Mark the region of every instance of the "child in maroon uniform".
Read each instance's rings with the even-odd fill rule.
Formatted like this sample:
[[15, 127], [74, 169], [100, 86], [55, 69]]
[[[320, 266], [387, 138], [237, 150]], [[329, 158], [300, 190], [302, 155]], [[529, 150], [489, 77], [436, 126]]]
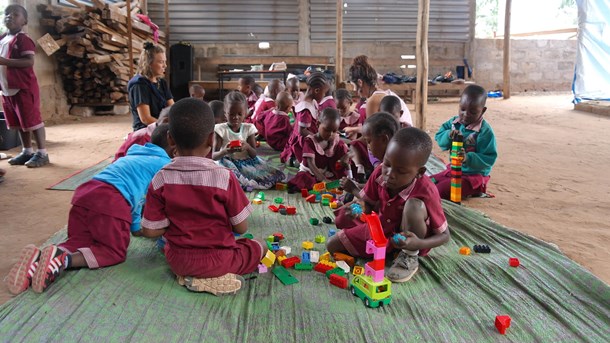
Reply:
[[[345, 89], [337, 89], [335, 92], [335, 98], [337, 106], [342, 118], [340, 126], [340, 131], [349, 131], [351, 127], [356, 127], [359, 125], [360, 115], [357, 111], [352, 111], [351, 107], [352, 107], [353, 102], [351, 93]], [[350, 139], [355, 139], [356, 134], [349, 135]]]
[[209, 103], [209, 104], [214, 115], [215, 124], [220, 124], [226, 122], [225, 110], [224, 106], [224, 102], [219, 100], [214, 100]]
[[303, 145], [304, 138], [318, 132], [318, 116], [319, 114], [318, 103], [325, 95], [329, 88], [328, 81], [323, 73], [317, 72], [311, 74], [307, 80], [308, 89], [304, 100], [298, 103], [295, 108], [296, 116], [295, 126], [288, 143], [281, 154], [279, 159], [285, 163], [292, 155], [300, 162], [302, 161]]
[[[50, 162], [46, 149], [45, 129], [41, 117], [39, 88], [33, 68], [36, 47], [34, 42], [27, 34], [22, 31], [23, 26], [27, 25], [28, 14], [25, 8], [19, 5], [9, 5], [5, 10], [5, 24], [8, 31], [0, 36], [0, 86], [2, 93], [2, 105], [8, 129], [18, 129], [23, 147], [22, 152], [7, 162], [12, 165], [25, 165], [30, 168], [42, 167]], [[34, 153], [32, 146], [32, 132], [39, 151]]]
[[265, 117], [264, 125], [265, 127], [265, 138], [269, 146], [278, 151], [282, 151], [288, 142], [288, 140], [293, 129], [294, 118], [291, 115], [294, 102], [292, 96], [287, 92], [281, 92], [277, 95], [276, 100], [277, 108], [270, 111]]
[[284, 91], [285, 87], [282, 81], [277, 79], [275, 79], [270, 81], [266, 89], [265, 96], [260, 98], [259, 101], [258, 106], [255, 106], [255, 112], [253, 116], [253, 120], [256, 128], [260, 136], [265, 137], [265, 118], [270, 111], [276, 107], [275, 101], [277, 97], [278, 93]]
[[[449, 239], [450, 235], [438, 192], [435, 186], [425, 174], [426, 169], [425, 165], [431, 152], [432, 142], [429, 136], [423, 131], [416, 128], [406, 128], [398, 131], [391, 140], [381, 166], [375, 170], [362, 192], [366, 214], [376, 209], [380, 217], [385, 236], [390, 239], [392, 247], [401, 251], [386, 274], [392, 282], [404, 282], [409, 280], [418, 269], [418, 254], [424, 256], [433, 248], [446, 243]], [[369, 238], [368, 227], [364, 222], [351, 228], [342, 230], [328, 241], [327, 248], [330, 253], [346, 251], [355, 256], [371, 256], [365, 250], [366, 242]], [[396, 242], [392, 238], [397, 231], [407, 238]]]
[[300, 90], [300, 84], [299, 80], [297, 76], [293, 74], [289, 74], [286, 81], [286, 91], [290, 93], [293, 98], [295, 106], [299, 103], [305, 99], [305, 94], [301, 91]]
[[172, 271], [177, 275], [179, 283], [194, 291], [202, 291], [218, 294], [234, 293], [243, 286], [243, 279], [239, 275], [254, 272], [266, 251], [264, 245], [257, 241], [248, 239], [235, 239], [233, 233], [244, 234], [248, 229], [247, 218], [252, 211], [252, 207], [232, 172], [206, 158], [214, 142], [214, 120], [212, 112], [207, 104], [193, 99], [182, 99], [173, 106], [169, 114], [170, 124], [169, 143], [176, 146], [177, 155], [173, 161], [157, 173], [149, 186], [142, 224], [143, 235], [151, 238], [163, 235], [167, 240], [165, 247], [165, 256]]
[[329, 86], [329, 90], [327, 92], [325, 97], [320, 100], [318, 104], [319, 106], [319, 112], [321, 113], [324, 109], [329, 108], [337, 109], [337, 105], [335, 100], [332, 94], [332, 91]]
[[300, 170], [288, 183], [289, 190], [311, 189], [315, 183], [324, 181], [340, 179], [345, 173], [336, 169], [337, 162], [344, 166], [347, 166], [347, 147], [337, 134], [341, 118], [337, 110], [330, 108], [326, 108], [319, 117], [319, 125], [317, 134], [305, 137], [303, 145], [303, 160], [300, 165]]
[[115, 155], [113, 162], [120, 158], [125, 156], [130, 147], [136, 144], [140, 145], [144, 145], [151, 141], [152, 134], [158, 125], [168, 122], [167, 114], [171, 106], [163, 109], [160, 114], [156, 122], [136, 131], [129, 133], [126, 140], [119, 148]]
[[246, 122], [251, 123], [252, 119], [251, 117], [254, 112], [254, 106], [259, 98], [257, 94], [255, 93], [254, 89], [256, 85], [255, 79], [251, 76], [244, 76], [238, 80], [238, 91], [246, 96], [247, 102], [247, 107]]

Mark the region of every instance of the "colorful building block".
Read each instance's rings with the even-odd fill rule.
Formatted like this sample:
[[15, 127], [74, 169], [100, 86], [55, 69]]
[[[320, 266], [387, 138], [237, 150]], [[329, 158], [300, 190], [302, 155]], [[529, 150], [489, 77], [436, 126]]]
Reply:
[[274, 252], [279, 250], [280, 249], [279, 242], [272, 242], [271, 245], [272, 246], [271, 250], [274, 251]]
[[329, 265], [321, 263], [319, 263], [315, 265], [314, 270], [319, 272], [321, 273], [325, 273], [328, 271], [333, 269], [333, 267]]
[[337, 261], [344, 261], [351, 267], [353, 267], [355, 265], [355, 261], [354, 257], [351, 256], [343, 253], [337, 252], [332, 254], [334, 260]]
[[320, 191], [312, 190], [310, 190], [309, 193], [311, 195], [319, 195], [321, 194]]
[[262, 204], [262, 200], [260, 199], [255, 199], [251, 202], [254, 204], [258, 205]]
[[296, 283], [298, 283], [298, 279], [297, 279], [291, 274], [285, 268], [281, 266], [278, 266], [273, 269], [272, 273], [285, 285], [290, 285]]
[[309, 191], [306, 189], [301, 189], [301, 194], [303, 198], [307, 198], [309, 195]]
[[323, 235], [316, 235], [314, 240], [315, 240], [316, 243], [324, 243], [326, 239]]
[[323, 217], [322, 221], [327, 224], [332, 224], [333, 222], [332, 218], [331, 218], [327, 216], [326, 216], [324, 217]]
[[314, 267], [312, 263], [306, 262], [308, 263], [303, 262], [302, 263], [298, 263], [294, 265], [294, 268], [297, 270], [313, 270]]
[[261, 261], [263, 265], [264, 265], [268, 268], [272, 266], [276, 259], [276, 257], [274, 253], [270, 250], [268, 250], [265, 256]]
[[338, 202], [334, 201], [329, 204], [329, 205], [331, 209], [334, 209], [338, 208]]
[[350, 272], [351, 268], [350, 267], [346, 261], [336, 261], [337, 267], [342, 269], [346, 274]]
[[319, 260], [322, 261], [330, 261], [330, 259], [331, 257], [329, 252], [326, 252], [320, 256]]
[[264, 201], [265, 199], [265, 193], [261, 191], [257, 194], [256, 199], [259, 199]]
[[310, 261], [310, 262], [314, 263], [318, 263], [319, 261], [320, 256], [318, 251], [313, 250], [309, 251]]
[[331, 237], [335, 235], [336, 234], [336, 230], [334, 229], [329, 229], [328, 233], [328, 237]]
[[259, 148], [261, 144], [260, 141], [256, 141], [256, 145], [255, 143], [257, 149], [258, 148]]
[[291, 253], [291, 247], [289, 246], [281, 246], [280, 249], [285, 251], [285, 254], [288, 255]]
[[503, 335], [505, 334], [507, 329], [510, 327], [511, 321], [511, 317], [507, 315], [503, 315], [499, 316], [496, 316], [495, 323], [495, 325], [499, 333]]
[[250, 186], [246, 186], [245, 190], [243, 191], [248, 192], [252, 192], [253, 190], [254, 189]]
[[405, 241], [406, 239], [406, 237], [400, 234], [396, 233], [395, 235], [394, 233], [392, 240], [397, 244], [401, 241]]
[[281, 208], [280, 210], [279, 208], [279, 213], [282, 215], [287, 215], [287, 209], [285, 208]]
[[309, 263], [310, 261], [310, 253], [306, 251], [307, 252], [302, 252], [301, 257], [301, 262], [304, 263]]
[[278, 256], [277, 259], [278, 265], [281, 265], [282, 262], [288, 258], [288, 257], [284, 255], [282, 256]]
[[292, 206], [287, 206], [286, 209], [287, 214], [290, 215], [295, 215], [296, 213], [296, 207]]
[[340, 180], [336, 180], [329, 182], [325, 185], [327, 190], [329, 190], [336, 189], [340, 187]]
[[277, 257], [284, 256], [286, 255], [285, 251], [280, 248], [280, 249], [274, 252], [274, 253]]
[[460, 154], [463, 147], [463, 141], [464, 137], [460, 132], [452, 139], [452, 144], [450, 156], [451, 175], [450, 194], [450, 201], [457, 203], [461, 203], [462, 197], [462, 165], [464, 156]]
[[316, 201], [316, 195], [314, 194], [310, 194], [312, 195], [309, 195], [306, 199], [307, 202], [311, 203], [315, 203]]
[[317, 225], [319, 224], [319, 220], [316, 218], [310, 218], [309, 222], [310, 222], [311, 225]]
[[251, 233], [247, 233], [241, 236], [243, 238], [253, 239], [254, 237]]
[[275, 241], [280, 241], [284, 239], [285, 238], [283, 234], [279, 232], [276, 232], [275, 234], [274, 232], [272, 236], [276, 238]]
[[334, 200], [334, 196], [331, 194], [324, 194], [320, 196], [323, 198], [321, 199], [325, 199], [329, 200], [329, 202]]
[[260, 274], [265, 273], [269, 272], [268, 271], [268, 267], [263, 264], [259, 264], [258, 267], [258, 271]]
[[274, 199], [274, 203], [278, 204], [282, 204], [284, 200], [283, 199], [282, 197], [277, 197]]
[[276, 183], [276, 187], [275, 185], [276, 190], [285, 191], [288, 189], [288, 185], [285, 183], [281, 183], [280, 182]]
[[330, 275], [335, 274], [342, 276], [345, 275], [345, 271], [342, 269], [338, 267], [336, 267], [330, 270], [325, 273], [327, 278], [331, 277], [330, 276]]
[[267, 246], [268, 250], [273, 251], [273, 249], [270, 241], [265, 241], [265, 242]]
[[461, 247], [459, 251], [460, 254], [465, 255], [470, 255], [471, 253], [471, 252], [470, 248], [466, 247]]
[[302, 248], [308, 250], [309, 250], [313, 249], [314, 245], [314, 243], [310, 241], [303, 241], [302, 244]]
[[272, 211], [272, 212], [276, 212], [276, 214], [279, 210], [279, 208], [278, 207], [274, 205], [270, 205], [269, 207], [268, 205], [268, 209]]
[[242, 146], [242, 142], [239, 140], [234, 140], [230, 141], [228, 146], [230, 150], [231, 149], [235, 149], [243, 147]]
[[345, 289], [348, 287], [348, 282], [347, 278], [344, 277], [337, 274], [331, 274], [329, 283], [340, 288]]
[[353, 215], [358, 216], [362, 215], [363, 214], [363, 210], [360, 204], [356, 203], [353, 203], [350, 205], [350, 209]]
[[324, 182], [320, 182], [313, 185], [313, 190], [318, 192], [322, 191], [326, 189], [326, 184]]
[[364, 273], [364, 268], [360, 266], [354, 266], [353, 273], [355, 275], [363, 275]]
[[279, 243], [279, 239], [276, 240], [276, 237], [273, 235], [269, 235], [266, 239], [266, 241], [270, 242], [274, 242], [278, 241]]
[[299, 257], [295, 256], [283, 260], [281, 263], [284, 268], [290, 268], [294, 266], [296, 263], [300, 263], [301, 261]]
[[324, 206], [329, 206], [330, 204], [330, 202], [328, 198], [322, 198], [321, 201], [321, 205]]
[[321, 195], [316, 195], [316, 197], [315, 202], [317, 203], [321, 202]]
[[490, 253], [491, 251], [490, 247], [487, 245], [474, 245], [473, 248], [474, 252], [477, 253]]
[[509, 265], [512, 267], [519, 267], [520, 263], [519, 259], [517, 258], [509, 258]]

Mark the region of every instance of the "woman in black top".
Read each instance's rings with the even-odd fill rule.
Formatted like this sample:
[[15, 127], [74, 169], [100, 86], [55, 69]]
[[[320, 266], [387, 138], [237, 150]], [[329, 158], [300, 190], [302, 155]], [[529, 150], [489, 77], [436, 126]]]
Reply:
[[170, 106], [174, 103], [173, 97], [170, 91], [167, 83], [163, 78], [166, 67], [166, 56], [164, 50], [160, 47], [148, 42], [145, 45], [140, 57], [137, 73], [128, 83], [128, 88], [130, 107], [133, 119], [133, 130], [135, 131], [155, 122], [163, 108]]

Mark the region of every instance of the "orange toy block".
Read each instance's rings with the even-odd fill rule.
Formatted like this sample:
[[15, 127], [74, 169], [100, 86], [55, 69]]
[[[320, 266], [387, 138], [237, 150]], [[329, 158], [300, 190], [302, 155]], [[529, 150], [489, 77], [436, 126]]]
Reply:
[[338, 252], [332, 254], [335, 261], [345, 261], [349, 266], [353, 268], [355, 264], [355, 260], [352, 256]]
[[322, 191], [326, 189], [326, 185], [325, 182], [321, 182], [313, 185], [313, 190], [318, 192]]
[[470, 248], [466, 247], [461, 247], [459, 251], [460, 254], [465, 255], [470, 255], [471, 253], [471, 252]]
[[353, 270], [353, 274], [356, 275], [364, 275], [364, 268], [360, 266], [354, 266]]

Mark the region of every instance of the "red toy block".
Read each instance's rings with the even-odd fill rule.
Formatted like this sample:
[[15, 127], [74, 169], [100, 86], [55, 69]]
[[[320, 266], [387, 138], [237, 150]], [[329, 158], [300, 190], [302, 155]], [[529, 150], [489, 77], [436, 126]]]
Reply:
[[268, 206], [268, 208], [273, 212], [279, 212], [279, 208], [273, 205]]
[[288, 185], [285, 183], [278, 182], [277, 184], [276, 182], [275, 189], [277, 190], [284, 191], [288, 189]]
[[293, 267], [296, 263], [300, 263], [301, 261], [299, 257], [295, 256], [293, 256], [282, 261], [281, 263], [284, 268], [289, 268]]
[[260, 141], [256, 141], [256, 148], [260, 147], [261, 144]]
[[506, 315], [501, 315], [503, 316], [496, 316], [495, 323], [495, 325], [499, 333], [503, 335], [505, 334], [507, 329], [509, 328], [511, 323], [511, 319], [510, 316]]
[[301, 189], [301, 194], [303, 198], [307, 198], [309, 195], [309, 191], [306, 189]]
[[287, 207], [283, 205], [281, 205], [280, 204], [279, 209], [286, 209]]
[[273, 233], [274, 238], [275, 237], [278, 237], [280, 241], [284, 239], [285, 238], [283, 234], [279, 232], [275, 232], [277, 233]]
[[315, 203], [316, 201], [316, 195], [314, 194], [307, 196], [306, 201], [310, 203]]
[[348, 282], [347, 278], [340, 276], [336, 274], [331, 274], [330, 277], [330, 282], [331, 284], [343, 289], [346, 289], [348, 286]]
[[289, 207], [286, 207], [287, 213], [289, 215], [295, 215], [296, 213], [296, 207], [291, 206], [287, 206]]
[[229, 147], [230, 149], [237, 148], [241, 148], [242, 146], [242, 142], [239, 140], [234, 140], [229, 142]]
[[334, 269], [334, 267], [332, 266], [320, 263], [318, 263], [314, 268], [314, 270], [324, 274], [328, 271]]
[[520, 264], [520, 262], [518, 258], [509, 258], [509, 265], [512, 267], [518, 267]]

